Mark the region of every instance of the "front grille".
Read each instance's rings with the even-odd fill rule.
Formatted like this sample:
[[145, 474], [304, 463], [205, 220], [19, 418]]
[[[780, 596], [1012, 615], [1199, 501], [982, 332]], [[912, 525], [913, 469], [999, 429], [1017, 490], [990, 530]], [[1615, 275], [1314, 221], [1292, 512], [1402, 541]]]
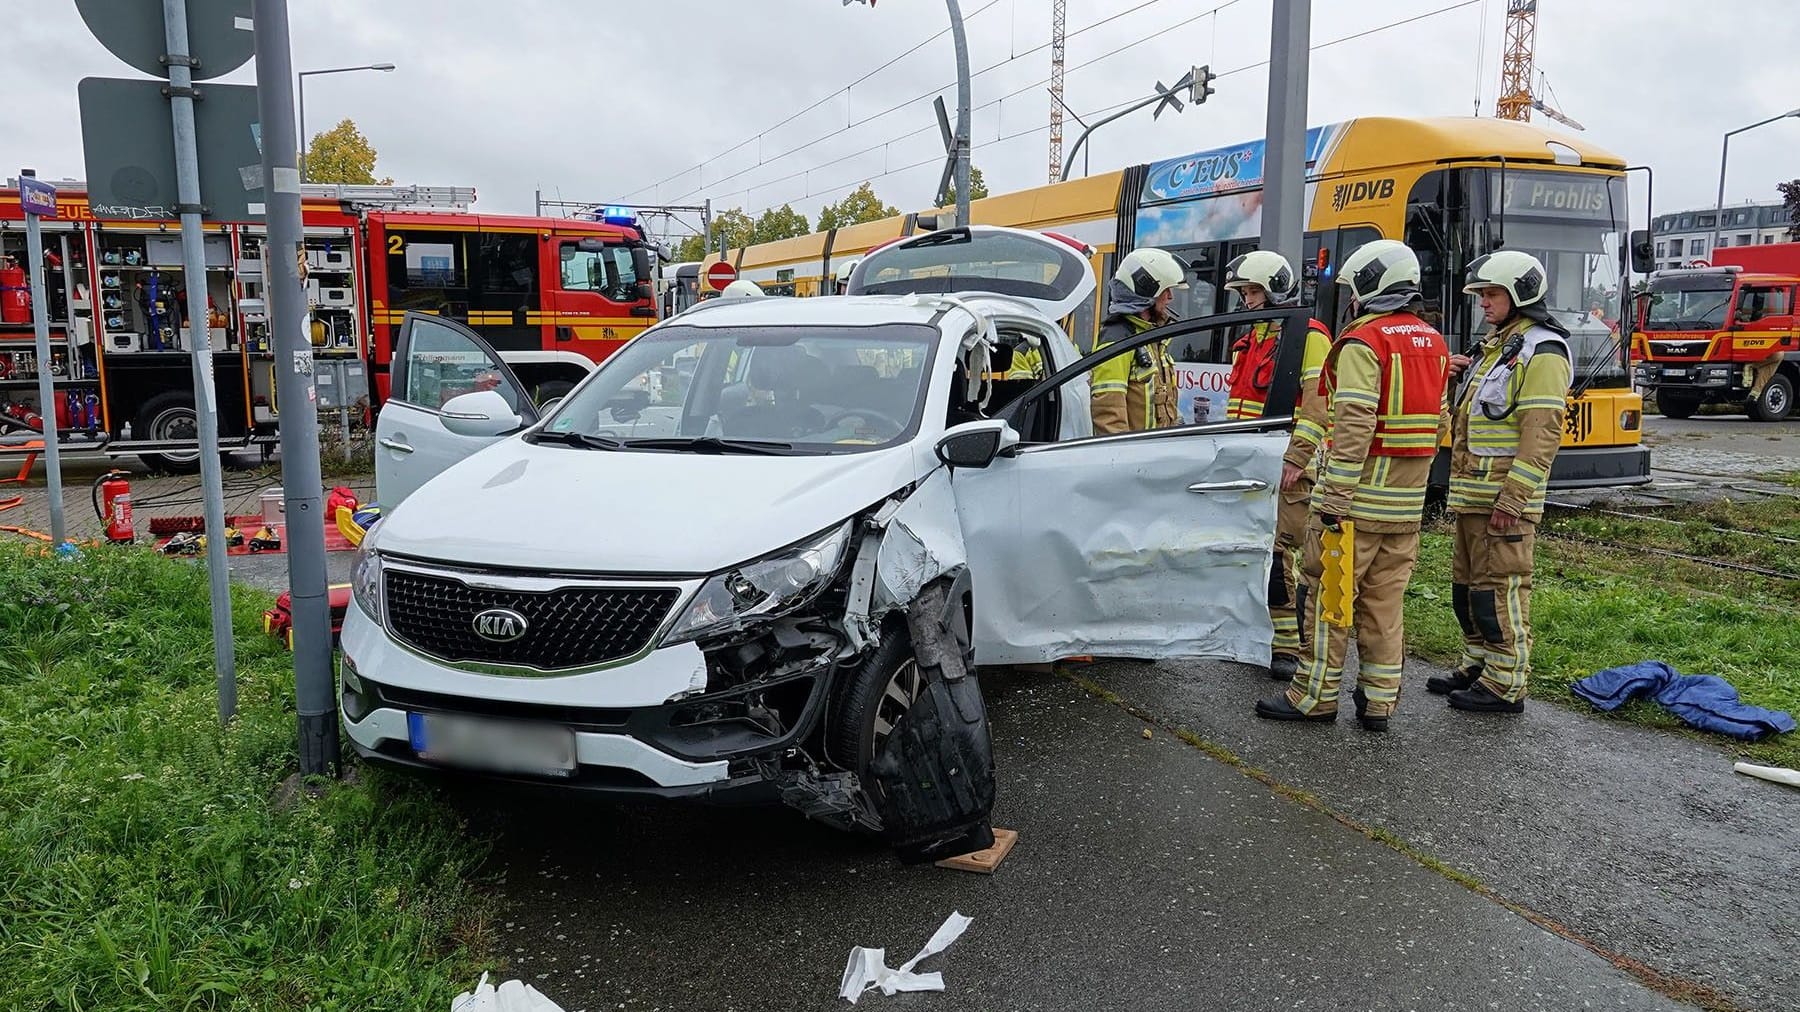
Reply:
[[[391, 569], [386, 572], [384, 586], [389, 627], [401, 639], [427, 654], [451, 661], [477, 661], [554, 670], [590, 666], [629, 657], [645, 648], [679, 597], [675, 588], [628, 588], [572, 587], [541, 592], [473, 587], [455, 578]], [[510, 642], [494, 642], [475, 633], [475, 616], [494, 608], [511, 609], [528, 621], [524, 635]]]

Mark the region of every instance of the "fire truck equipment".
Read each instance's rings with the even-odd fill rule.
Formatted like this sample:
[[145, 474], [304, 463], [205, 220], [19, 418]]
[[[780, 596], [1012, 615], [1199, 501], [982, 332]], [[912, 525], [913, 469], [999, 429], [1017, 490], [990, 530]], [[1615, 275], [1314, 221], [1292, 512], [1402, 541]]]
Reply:
[[30, 293], [26, 281], [26, 271], [17, 264], [16, 258], [8, 257], [0, 267], [0, 322], [18, 324], [31, 322]]
[[113, 544], [131, 543], [135, 538], [132, 520], [132, 503], [128, 473], [118, 470], [110, 470], [96, 479], [91, 489], [91, 497], [97, 517], [103, 524], [106, 539]]
[[1323, 571], [1319, 606], [1325, 621], [1341, 628], [1350, 628], [1353, 623], [1355, 595], [1354, 562], [1355, 558], [1354, 521], [1342, 520], [1337, 530], [1327, 529], [1322, 532], [1322, 557]]
[[199, 515], [188, 515], [184, 516], [150, 517], [150, 535], [158, 539], [182, 532], [200, 532], [204, 530], [204, 517]]
[[265, 525], [249, 538], [249, 549], [254, 554], [265, 550], [278, 551], [281, 547], [281, 540], [278, 533], [274, 527]]

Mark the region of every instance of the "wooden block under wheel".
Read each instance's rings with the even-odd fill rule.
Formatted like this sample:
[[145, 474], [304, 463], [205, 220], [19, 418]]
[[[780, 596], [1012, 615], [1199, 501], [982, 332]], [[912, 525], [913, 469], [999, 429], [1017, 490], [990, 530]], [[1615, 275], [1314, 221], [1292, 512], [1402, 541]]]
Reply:
[[986, 849], [938, 861], [936, 865], [943, 868], [987, 874], [993, 874], [1017, 843], [1018, 833], [1010, 829], [994, 828], [994, 844]]

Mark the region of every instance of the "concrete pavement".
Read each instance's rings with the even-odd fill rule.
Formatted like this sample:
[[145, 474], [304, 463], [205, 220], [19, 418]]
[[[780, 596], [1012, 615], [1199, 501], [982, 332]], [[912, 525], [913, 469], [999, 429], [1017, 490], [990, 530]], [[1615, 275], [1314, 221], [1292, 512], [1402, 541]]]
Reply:
[[[480, 827], [497, 832], [495, 926], [510, 969], [568, 1009], [841, 1009], [836, 984], [853, 945], [886, 946], [893, 966], [909, 958], [953, 909], [975, 918], [967, 934], [939, 961], [948, 987], [944, 994], [865, 997], [871, 1007], [955, 1009], [1666, 1009], [1683, 1007], [1597, 956], [1323, 813], [1293, 801], [1160, 729], [1146, 741], [1142, 721], [1055, 675], [996, 672], [985, 676], [1002, 784], [996, 823], [1021, 831], [1020, 845], [995, 876], [900, 866], [877, 846], [816, 827], [785, 811], [495, 800], [464, 791], [458, 801]], [[1181, 677], [1176, 670], [1129, 664], [1132, 677]], [[1469, 817], [1448, 803], [1439, 810], [1451, 822]]]

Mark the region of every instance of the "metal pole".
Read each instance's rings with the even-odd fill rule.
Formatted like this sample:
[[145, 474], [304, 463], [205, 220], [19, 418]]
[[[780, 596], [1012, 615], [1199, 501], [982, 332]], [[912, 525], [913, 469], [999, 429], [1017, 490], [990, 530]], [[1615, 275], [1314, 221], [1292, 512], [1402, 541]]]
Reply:
[[[1272, 32], [1266, 131], [1266, 157], [1260, 247], [1280, 254], [1299, 271], [1305, 225], [1302, 219], [1306, 169], [1304, 146], [1307, 113], [1311, 0], [1275, 0], [1272, 16]], [[1294, 275], [1298, 287], [1300, 274]]]
[[298, 160], [300, 180], [304, 183], [307, 179], [307, 169], [306, 160], [309, 146], [309, 139], [305, 134], [304, 105], [304, 81], [305, 73], [301, 73], [296, 79], [297, 83], [298, 126], [299, 132], [299, 151]]
[[[63, 493], [60, 470], [59, 434], [55, 416], [54, 383], [51, 371], [51, 351], [48, 332], [48, 305], [43, 274], [43, 250], [39, 216], [34, 213], [26, 213], [27, 249], [37, 362], [39, 410], [42, 419], [47, 491], [50, 508], [52, 544], [59, 548], [66, 540]], [[21, 169], [21, 177], [35, 177], [35, 170]], [[74, 362], [72, 356], [65, 373], [73, 377]], [[65, 287], [65, 292], [72, 304], [74, 289]]]
[[322, 511], [322, 486], [312, 349], [302, 327], [307, 308], [299, 274], [302, 239], [299, 175], [295, 168], [293, 88], [287, 0], [254, 0], [257, 90], [263, 140], [268, 248], [264, 268], [276, 362], [278, 403], [285, 406], [279, 424], [287, 523], [286, 532], [293, 617], [293, 646], [301, 773], [309, 775], [328, 774], [337, 761], [339, 748], [334, 692]]
[[235, 716], [237, 699], [231, 605], [227, 564], [221, 458], [218, 445], [217, 398], [205, 309], [207, 290], [200, 208], [200, 188], [185, 0], [162, 0], [168, 61], [189, 338], [199, 436], [199, 442], [219, 713], [222, 723]]
[[1730, 138], [1735, 134], [1743, 132], [1786, 118], [1800, 117], [1800, 109], [1795, 109], [1725, 133], [1723, 138], [1717, 199], [1714, 219], [1715, 223], [1707, 254], [1710, 259], [1717, 248], [1722, 228], [1722, 215], [1726, 176], [1726, 169]]
[[[1070, 173], [1075, 155], [1083, 149], [1089, 136], [1099, 128], [1164, 99], [1165, 95], [1157, 94], [1148, 97], [1086, 127], [1079, 136], [1074, 146], [1068, 151], [1063, 169], [1062, 177], [1065, 181], [1070, 178]], [[1087, 165], [1084, 159], [1084, 172]]]
[[968, 54], [963, 21], [958, 0], [946, 0], [950, 19], [958, 72], [958, 114], [956, 130], [956, 160], [955, 177], [957, 226], [970, 226], [970, 211], [971, 86]]

